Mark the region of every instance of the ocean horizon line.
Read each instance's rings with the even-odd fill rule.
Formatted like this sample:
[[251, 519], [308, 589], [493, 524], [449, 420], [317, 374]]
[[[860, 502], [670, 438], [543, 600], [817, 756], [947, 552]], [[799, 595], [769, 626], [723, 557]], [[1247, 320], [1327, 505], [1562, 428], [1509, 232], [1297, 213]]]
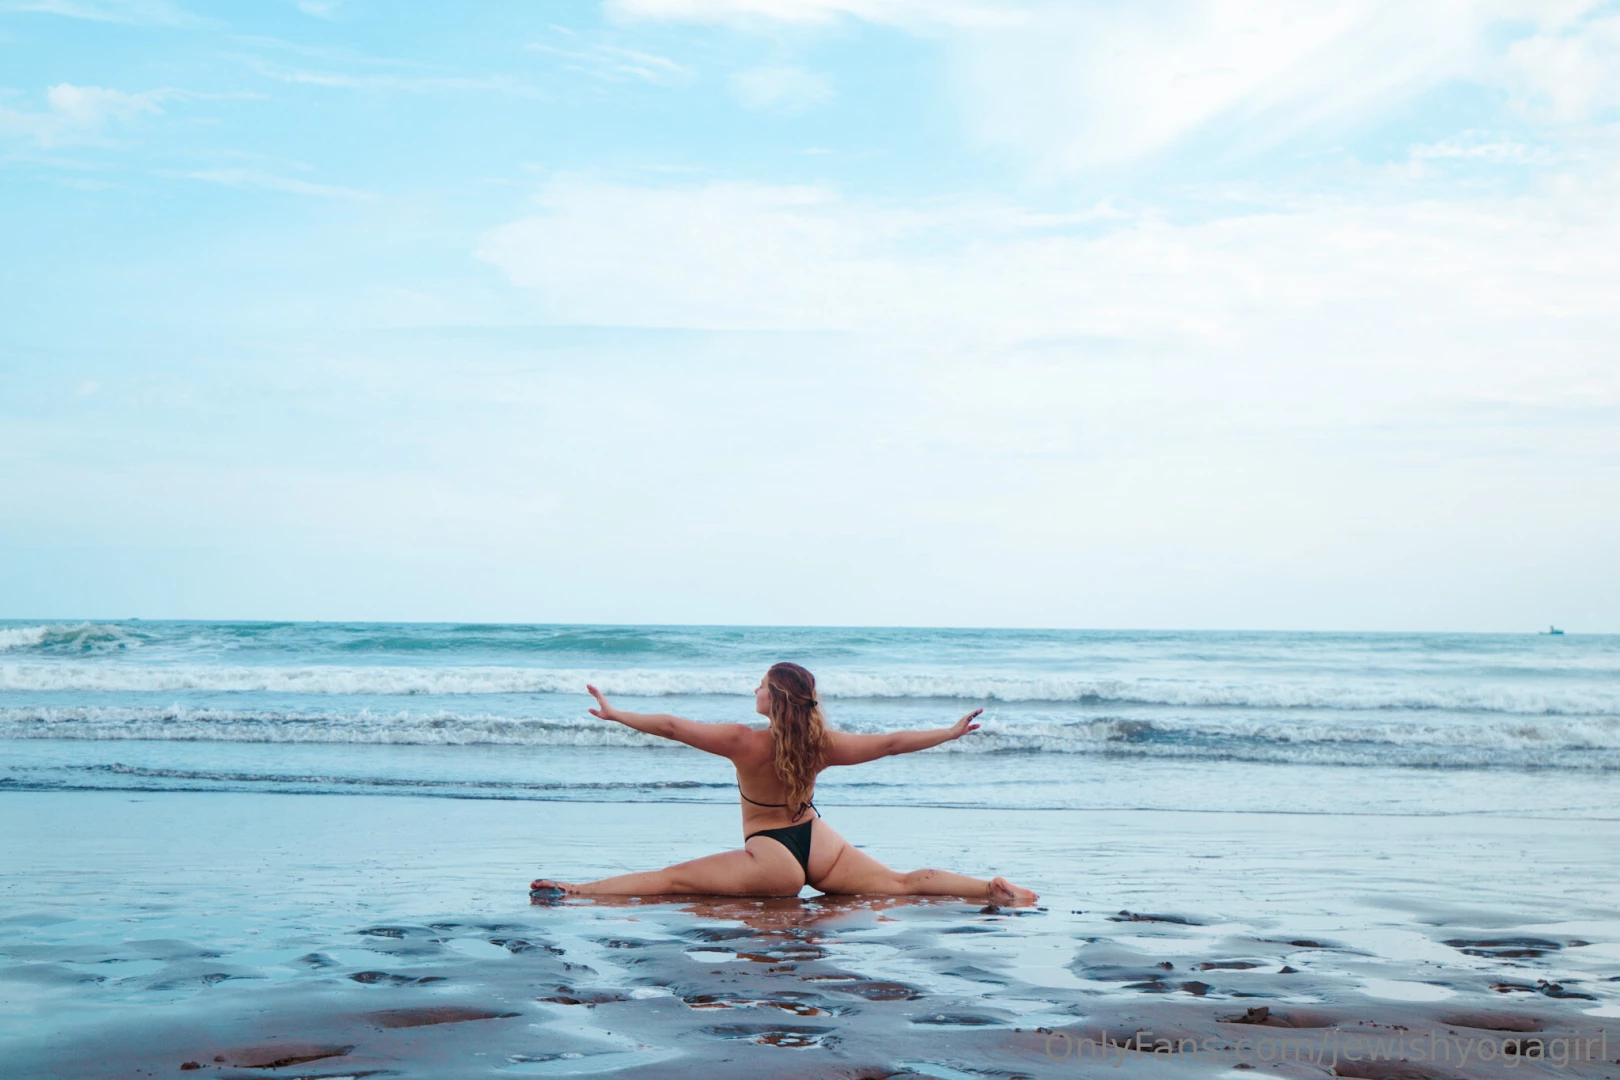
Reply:
[[28, 616], [0, 616], [0, 626], [54, 626], [138, 623], [158, 625], [274, 626], [331, 626], [338, 627], [403, 626], [442, 629], [598, 629], [912, 631], [951, 633], [986, 632], [1025, 633], [1181, 635], [1216, 634], [1354, 636], [1429, 636], [1508, 637], [1541, 636], [1620, 637], [1620, 628], [1609, 630], [1573, 629], [1553, 623], [1537, 629], [1483, 629], [1311, 628], [1218, 626], [1079, 626], [992, 624], [816, 622], [706, 622], [432, 619], [215, 617], [32, 615]]

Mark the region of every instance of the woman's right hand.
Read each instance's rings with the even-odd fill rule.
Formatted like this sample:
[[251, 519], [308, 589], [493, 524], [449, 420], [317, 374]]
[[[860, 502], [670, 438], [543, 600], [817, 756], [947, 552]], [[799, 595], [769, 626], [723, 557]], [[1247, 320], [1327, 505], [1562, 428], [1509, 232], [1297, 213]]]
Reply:
[[960, 718], [950, 729], [950, 740], [959, 739], [969, 732], [978, 729], [981, 725], [971, 722], [985, 711], [981, 708], [974, 710]]
[[592, 715], [605, 720], [615, 721], [619, 720], [618, 710], [611, 706], [599, 690], [593, 685], [587, 684], [587, 690], [595, 698], [598, 707], [588, 710]]

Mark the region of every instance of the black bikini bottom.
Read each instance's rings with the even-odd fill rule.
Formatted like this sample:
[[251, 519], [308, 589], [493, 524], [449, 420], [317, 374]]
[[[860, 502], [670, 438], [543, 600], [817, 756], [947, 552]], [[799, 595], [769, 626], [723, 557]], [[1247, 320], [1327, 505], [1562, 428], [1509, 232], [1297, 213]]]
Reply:
[[757, 836], [765, 836], [777, 841], [789, 850], [802, 867], [808, 883], [808, 865], [813, 821], [808, 821], [794, 826], [760, 831], [748, 835], [745, 840], [750, 840]]

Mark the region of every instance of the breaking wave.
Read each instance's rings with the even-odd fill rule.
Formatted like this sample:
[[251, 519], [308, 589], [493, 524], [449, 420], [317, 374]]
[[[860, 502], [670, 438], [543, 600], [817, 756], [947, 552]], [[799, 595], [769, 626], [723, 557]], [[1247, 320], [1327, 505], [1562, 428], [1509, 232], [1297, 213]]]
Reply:
[[54, 652], [102, 652], [139, 644], [139, 639], [115, 625], [84, 622], [76, 625], [58, 624], [14, 627], [0, 627], [0, 652], [35, 650]]
[[[940, 749], [949, 754], [1022, 753], [1358, 766], [1365, 765], [1447, 768], [1546, 768], [1620, 770], [1620, 718], [1558, 718], [1430, 724], [1409, 722], [1336, 723], [1309, 719], [1284, 721], [1102, 717], [1064, 720], [991, 717], [973, 736]], [[672, 744], [590, 716], [518, 718], [478, 713], [288, 712], [182, 708], [76, 706], [64, 708], [22, 707], [0, 709], [0, 738], [422, 745], [491, 745], [664, 748]], [[849, 731], [892, 729], [892, 725], [839, 724]]]
[[[1227, 683], [1210, 680], [1106, 679], [1061, 676], [1031, 677], [919, 673], [867, 674], [829, 671], [818, 680], [822, 695], [834, 700], [951, 699], [969, 702], [1043, 702], [1097, 706], [1120, 705], [1262, 709], [1421, 710], [1530, 716], [1612, 717], [1620, 715], [1620, 687], [1576, 685], [1565, 688], [1518, 685], [1420, 685], [1411, 680], [1355, 683], [1261, 682]], [[548, 669], [510, 666], [450, 667], [308, 665], [297, 667], [145, 664], [105, 662], [0, 663], [0, 690], [52, 692], [261, 692], [318, 695], [370, 695], [581, 694], [589, 681], [608, 693], [636, 697], [751, 696], [759, 673], [716, 670], [608, 669]]]

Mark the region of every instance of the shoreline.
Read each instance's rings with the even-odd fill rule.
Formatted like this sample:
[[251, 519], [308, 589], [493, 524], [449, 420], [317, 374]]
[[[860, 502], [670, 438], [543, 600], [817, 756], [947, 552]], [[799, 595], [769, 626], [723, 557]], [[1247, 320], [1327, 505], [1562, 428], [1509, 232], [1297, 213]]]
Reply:
[[[1014, 752], [991, 758], [931, 751], [911, 758], [886, 759], [849, 771], [831, 770], [818, 786], [818, 799], [843, 814], [905, 808], [951, 811], [997, 808], [1059, 813], [1068, 811], [1267, 814], [1299, 819], [1341, 816], [1442, 817], [1471, 813], [1494, 817], [1614, 819], [1617, 809], [1610, 772], [1476, 769], [1127, 758]], [[732, 805], [735, 782], [727, 763], [683, 747], [658, 747], [654, 755], [620, 748], [198, 742], [111, 740], [0, 739], [0, 793], [68, 791], [144, 794], [203, 792], [427, 796], [442, 800], [593, 804]]]
[[[1350, 819], [1480, 819], [1573, 822], [1620, 823], [1620, 816], [1596, 816], [1549, 810], [1540, 814], [1516, 810], [1432, 810], [1396, 811], [1303, 809], [1143, 806], [1114, 805], [1090, 807], [1041, 806], [987, 807], [972, 803], [937, 803], [867, 802], [832, 806], [843, 809], [859, 812], [898, 810], [960, 813], [1013, 812], [1024, 814], [1148, 814], [1252, 817]], [[32, 795], [244, 796], [295, 799], [316, 798], [357, 799], [373, 798], [551, 806], [736, 807], [731, 799], [695, 799], [639, 798], [632, 800], [579, 797], [536, 797], [450, 793], [343, 791], [304, 792], [298, 791], [137, 787], [29, 787], [21, 785], [0, 785], [0, 799], [9, 794]], [[719, 785], [734, 791], [734, 785]]]

